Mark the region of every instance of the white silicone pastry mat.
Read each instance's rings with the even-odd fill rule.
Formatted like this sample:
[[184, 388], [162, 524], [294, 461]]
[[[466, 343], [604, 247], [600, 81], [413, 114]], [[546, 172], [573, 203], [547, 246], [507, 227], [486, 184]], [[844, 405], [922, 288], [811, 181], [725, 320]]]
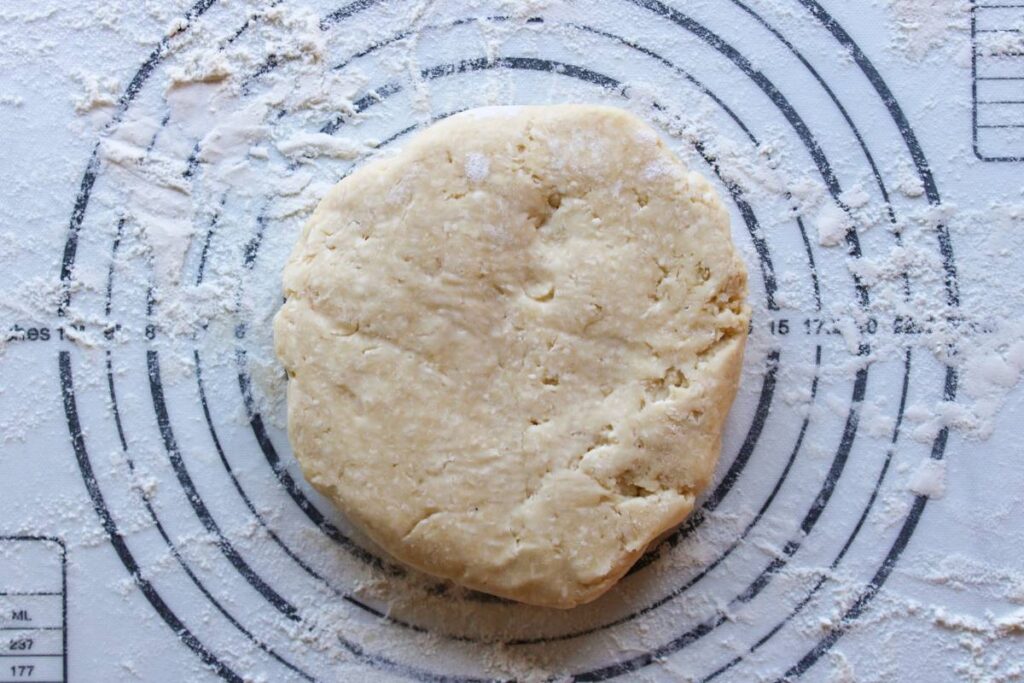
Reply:
[[[1024, 187], [1024, 5], [992, 0], [610, 0], [603, 2], [166, 1], [8, 0], [0, 6], [0, 262], [4, 276], [0, 311], [0, 682], [14, 681], [713, 680], [901, 681], [1024, 681], [1024, 393], [1017, 385], [1024, 362]], [[679, 156], [714, 182], [732, 212], [734, 237], [749, 266], [753, 320], [744, 373], [714, 482], [693, 516], [605, 597], [572, 611], [543, 610], [467, 593], [398, 566], [350, 528], [300, 477], [284, 431], [284, 377], [271, 352], [270, 320], [281, 300], [279, 271], [300, 226], [326, 188], [369, 157], [388, 154], [429, 121], [480, 105], [593, 101], [628, 108], [653, 124]]]

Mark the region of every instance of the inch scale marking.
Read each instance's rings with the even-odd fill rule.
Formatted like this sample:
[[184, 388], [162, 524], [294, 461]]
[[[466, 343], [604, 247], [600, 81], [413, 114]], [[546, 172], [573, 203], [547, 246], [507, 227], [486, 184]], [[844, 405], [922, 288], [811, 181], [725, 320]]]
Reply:
[[66, 551], [63, 541], [52, 537], [30, 536], [0, 536], [0, 683], [63, 683], [67, 682], [66, 575]]

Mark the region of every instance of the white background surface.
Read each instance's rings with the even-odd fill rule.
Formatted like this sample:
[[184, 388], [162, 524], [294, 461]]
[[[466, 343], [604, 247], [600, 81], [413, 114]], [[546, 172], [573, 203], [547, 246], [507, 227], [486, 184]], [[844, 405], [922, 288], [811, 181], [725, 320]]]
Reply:
[[[57, 362], [59, 351], [70, 351], [92, 464], [146, 576], [215, 654], [246, 679], [282, 680], [291, 673], [248, 644], [190, 591], [170, 561], [146, 550], [159, 540], [132, 503], [121, 455], [109, 428], [102, 373], [103, 347], [53, 340], [8, 342], [0, 348], [0, 535], [37, 534], [62, 538], [68, 546], [68, 664], [70, 680], [195, 680], [216, 678], [155, 613], [115, 554], [86, 493], [68, 432]], [[998, 629], [997, 622], [1024, 609], [1024, 463], [1021, 452], [1024, 392], [1009, 388], [988, 440], [952, 429], [945, 455], [944, 496], [930, 501], [899, 563], [863, 616], [807, 674], [810, 680], [1021, 680], [1024, 676], [1023, 627]], [[51, 294], [59, 290], [61, 257], [83, 171], [117, 106], [75, 107], [99, 78], [115, 102], [184, 6], [149, 1], [111, 9], [104, 3], [6, 2], [0, 10], [0, 264], [3, 274], [2, 327], [60, 326]], [[1020, 318], [1022, 212], [1024, 164], [982, 162], [972, 153], [969, 11], [960, 3], [940, 3], [926, 11], [909, 3], [829, 2], [827, 8], [876, 65], [916, 132], [948, 211], [964, 309], [1001, 324]], [[404, 677], [401, 668], [371, 668], [323, 637], [337, 629], [403, 663], [492, 677], [547, 670], [559, 676], [633, 655], [676, 635], [679, 622], [700, 621], [701, 597], [610, 641], [552, 646], [550, 655], [526, 657], [489, 647], [448, 649], [444, 642], [414, 640], [354, 617], [317, 619], [314, 601], [259, 534], [246, 535], [245, 510], [223, 511], [222, 528], [315, 623], [308, 643], [236, 585], [215, 544], [197, 543], [197, 565], [241, 622], [323, 680]], [[904, 434], [894, 454], [893, 471], [866, 526], [870, 538], [854, 547], [849, 574], [794, 622], [793, 632], [726, 674], [727, 680], [775, 679], [832, 627], [878, 565], [915, 498], [908, 481], [931, 447]], [[858, 77], [849, 60], [798, 2], [752, 3], [802, 49], [855, 115], [886, 172], [905, 155], [875, 94]], [[370, 580], [332, 556], [275, 483], [246, 428], [236, 395], [224, 399], [225, 440], [240, 471], [250, 476], [261, 508], [341, 583]], [[782, 588], [734, 615], [735, 622], [708, 636], [693, 650], [631, 674], [658, 679], [704, 676], [754, 642], [799, 598], [784, 572]], [[827, 565], [862, 507], [887, 440], [859, 437], [843, 479], [793, 571]], [[830, 132], [829, 105], [821, 91], [802, 87], [778, 50], [753, 31], [741, 48], [783, 87], [835, 157], [850, 157], [848, 138]], [[773, 425], [798, 423], [794, 407], [777, 398], [765, 435], [727, 509], [744, 522], [759, 504], [788, 454]], [[744, 563], [762, 565], [790, 539], [811, 496], [796, 488], [769, 516], [780, 532], [744, 542], [733, 567], [708, 583], [714, 587], [744, 584]], [[756, 402], [769, 320], [806, 315], [806, 298], [795, 297], [795, 307], [772, 313], [755, 304], [755, 328], [745, 382], [754, 387], [741, 394], [719, 472], [724, 472], [743, 437], [743, 420]], [[541, 85], [510, 90], [500, 80], [491, 92], [434, 87], [433, 100], [475, 104], [596, 98], [593, 92]], [[167, 516], [171, 536], [196, 544], [197, 524], [169, 470], [154, 465], [159, 511]], [[941, 398], [943, 367], [927, 349], [917, 347], [910, 403], [932, 406]], [[207, 443], [184, 455], [201, 490], [214, 500], [234, 496]], [[128, 401], [149, 402], [142, 341], [128, 341], [117, 352], [135, 358], [120, 371]], [[574, 17], [616, 25], [612, 9], [537, 3], [523, 16]], [[283, 226], [266, 247], [273, 256], [258, 270], [259, 291], [276, 296], [276, 270], [293, 235]], [[734, 75], [706, 63], [704, 53], [693, 50], [684, 66], [712, 78], [721, 92], [735, 95]], [[669, 53], [678, 34], [638, 26], [621, 30]], [[843, 421], [834, 415], [809, 437], [811, 448], [833, 448]], [[424, 16], [489, 16], [495, 7], [442, 5], [424, 10]], [[180, 443], [201, 442], [206, 428], [193, 411], [175, 427]], [[898, 364], [881, 360], [869, 386], [898, 387]], [[386, 31], [367, 17], [345, 24], [352, 42]], [[459, 53], [460, 48], [427, 36], [412, 50], [420, 55]], [[682, 561], [655, 573], [653, 593], [693, 568]], [[166, 459], [149, 415], [150, 430], [130, 447]], [[779, 272], [802, 253], [793, 236], [780, 238]], [[828, 454], [796, 479], [815, 490], [828, 464]], [[398, 101], [378, 123], [423, 118]], [[822, 394], [849, 402], [848, 381], [823, 381]], [[619, 73], [646, 82], [643, 61], [618, 61]], [[540, 54], [574, 54], [557, 37], [540, 40]], [[712, 1], [684, 5], [696, 16], [721, 17]], [[163, 370], [172, 386], [186, 386], [170, 355]], [[230, 372], [212, 391], [216, 405], [232, 391]], [[167, 401], [195, 407], [187, 389], [171, 389]], [[757, 118], [764, 104], [744, 96], [744, 116]], [[331, 182], [341, 173], [329, 163], [310, 167]], [[764, 293], [751, 260], [752, 298]], [[640, 585], [621, 600], [643, 602], [646, 588]], [[742, 39], [745, 27], [719, 27], [731, 39]], [[823, 278], [826, 298], [847, 299]], [[779, 394], [783, 394], [791, 366], [782, 364]], [[599, 63], [608, 55], [590, 54], [583, 63]], [[743, 241], [741, 218], [734, 214], [737, 239]], [[145, 269], [144, 258], [124, 267]], [[234, 4], [226, 16], [245, 14]]]

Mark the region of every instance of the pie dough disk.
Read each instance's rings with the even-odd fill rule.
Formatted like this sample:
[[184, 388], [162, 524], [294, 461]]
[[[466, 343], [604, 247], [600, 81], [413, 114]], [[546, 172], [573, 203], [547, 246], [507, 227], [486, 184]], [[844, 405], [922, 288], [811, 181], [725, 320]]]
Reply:
[[615, 107], [562, 105], [475, 109], [451, 117], [418, 134], [399, 155], [370, 162], [330, 189], [305, 227], [284, 270], [285, 303], [274, 321], [275, 349], [288, 373], [288, 420], [291, 443], [308, 480], [384, 550], [413, 567], [479, 591], [537, 605], [567, 608], [596, 599], [622, 577], [655, 538], [683, 521], [713, 474], [726, 416], [735, 395], [748, 327], [745, 268], [731, 243], [728, 214], [709, 182], [678, 160], [644, 122]]

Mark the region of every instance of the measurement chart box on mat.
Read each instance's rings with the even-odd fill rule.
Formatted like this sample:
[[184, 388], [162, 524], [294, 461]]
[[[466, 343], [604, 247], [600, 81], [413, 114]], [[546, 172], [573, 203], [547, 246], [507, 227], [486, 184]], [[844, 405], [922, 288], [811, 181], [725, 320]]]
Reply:
[[36, 682], [66, 682], [66, 652], [67, 648], [66, 625], [66, 556], [63, 542], [55, 538], [32, 536], [0, 536], [0, 683], [31, 681]]
[[1024, 4], [987, 2], [973, 4], [971, 25], [973, 88], [973, 130], [975, 154], [983, 161], [1024, 161], [1024, 51], [1021, 47], [1021, 36], [1024, 31]]

